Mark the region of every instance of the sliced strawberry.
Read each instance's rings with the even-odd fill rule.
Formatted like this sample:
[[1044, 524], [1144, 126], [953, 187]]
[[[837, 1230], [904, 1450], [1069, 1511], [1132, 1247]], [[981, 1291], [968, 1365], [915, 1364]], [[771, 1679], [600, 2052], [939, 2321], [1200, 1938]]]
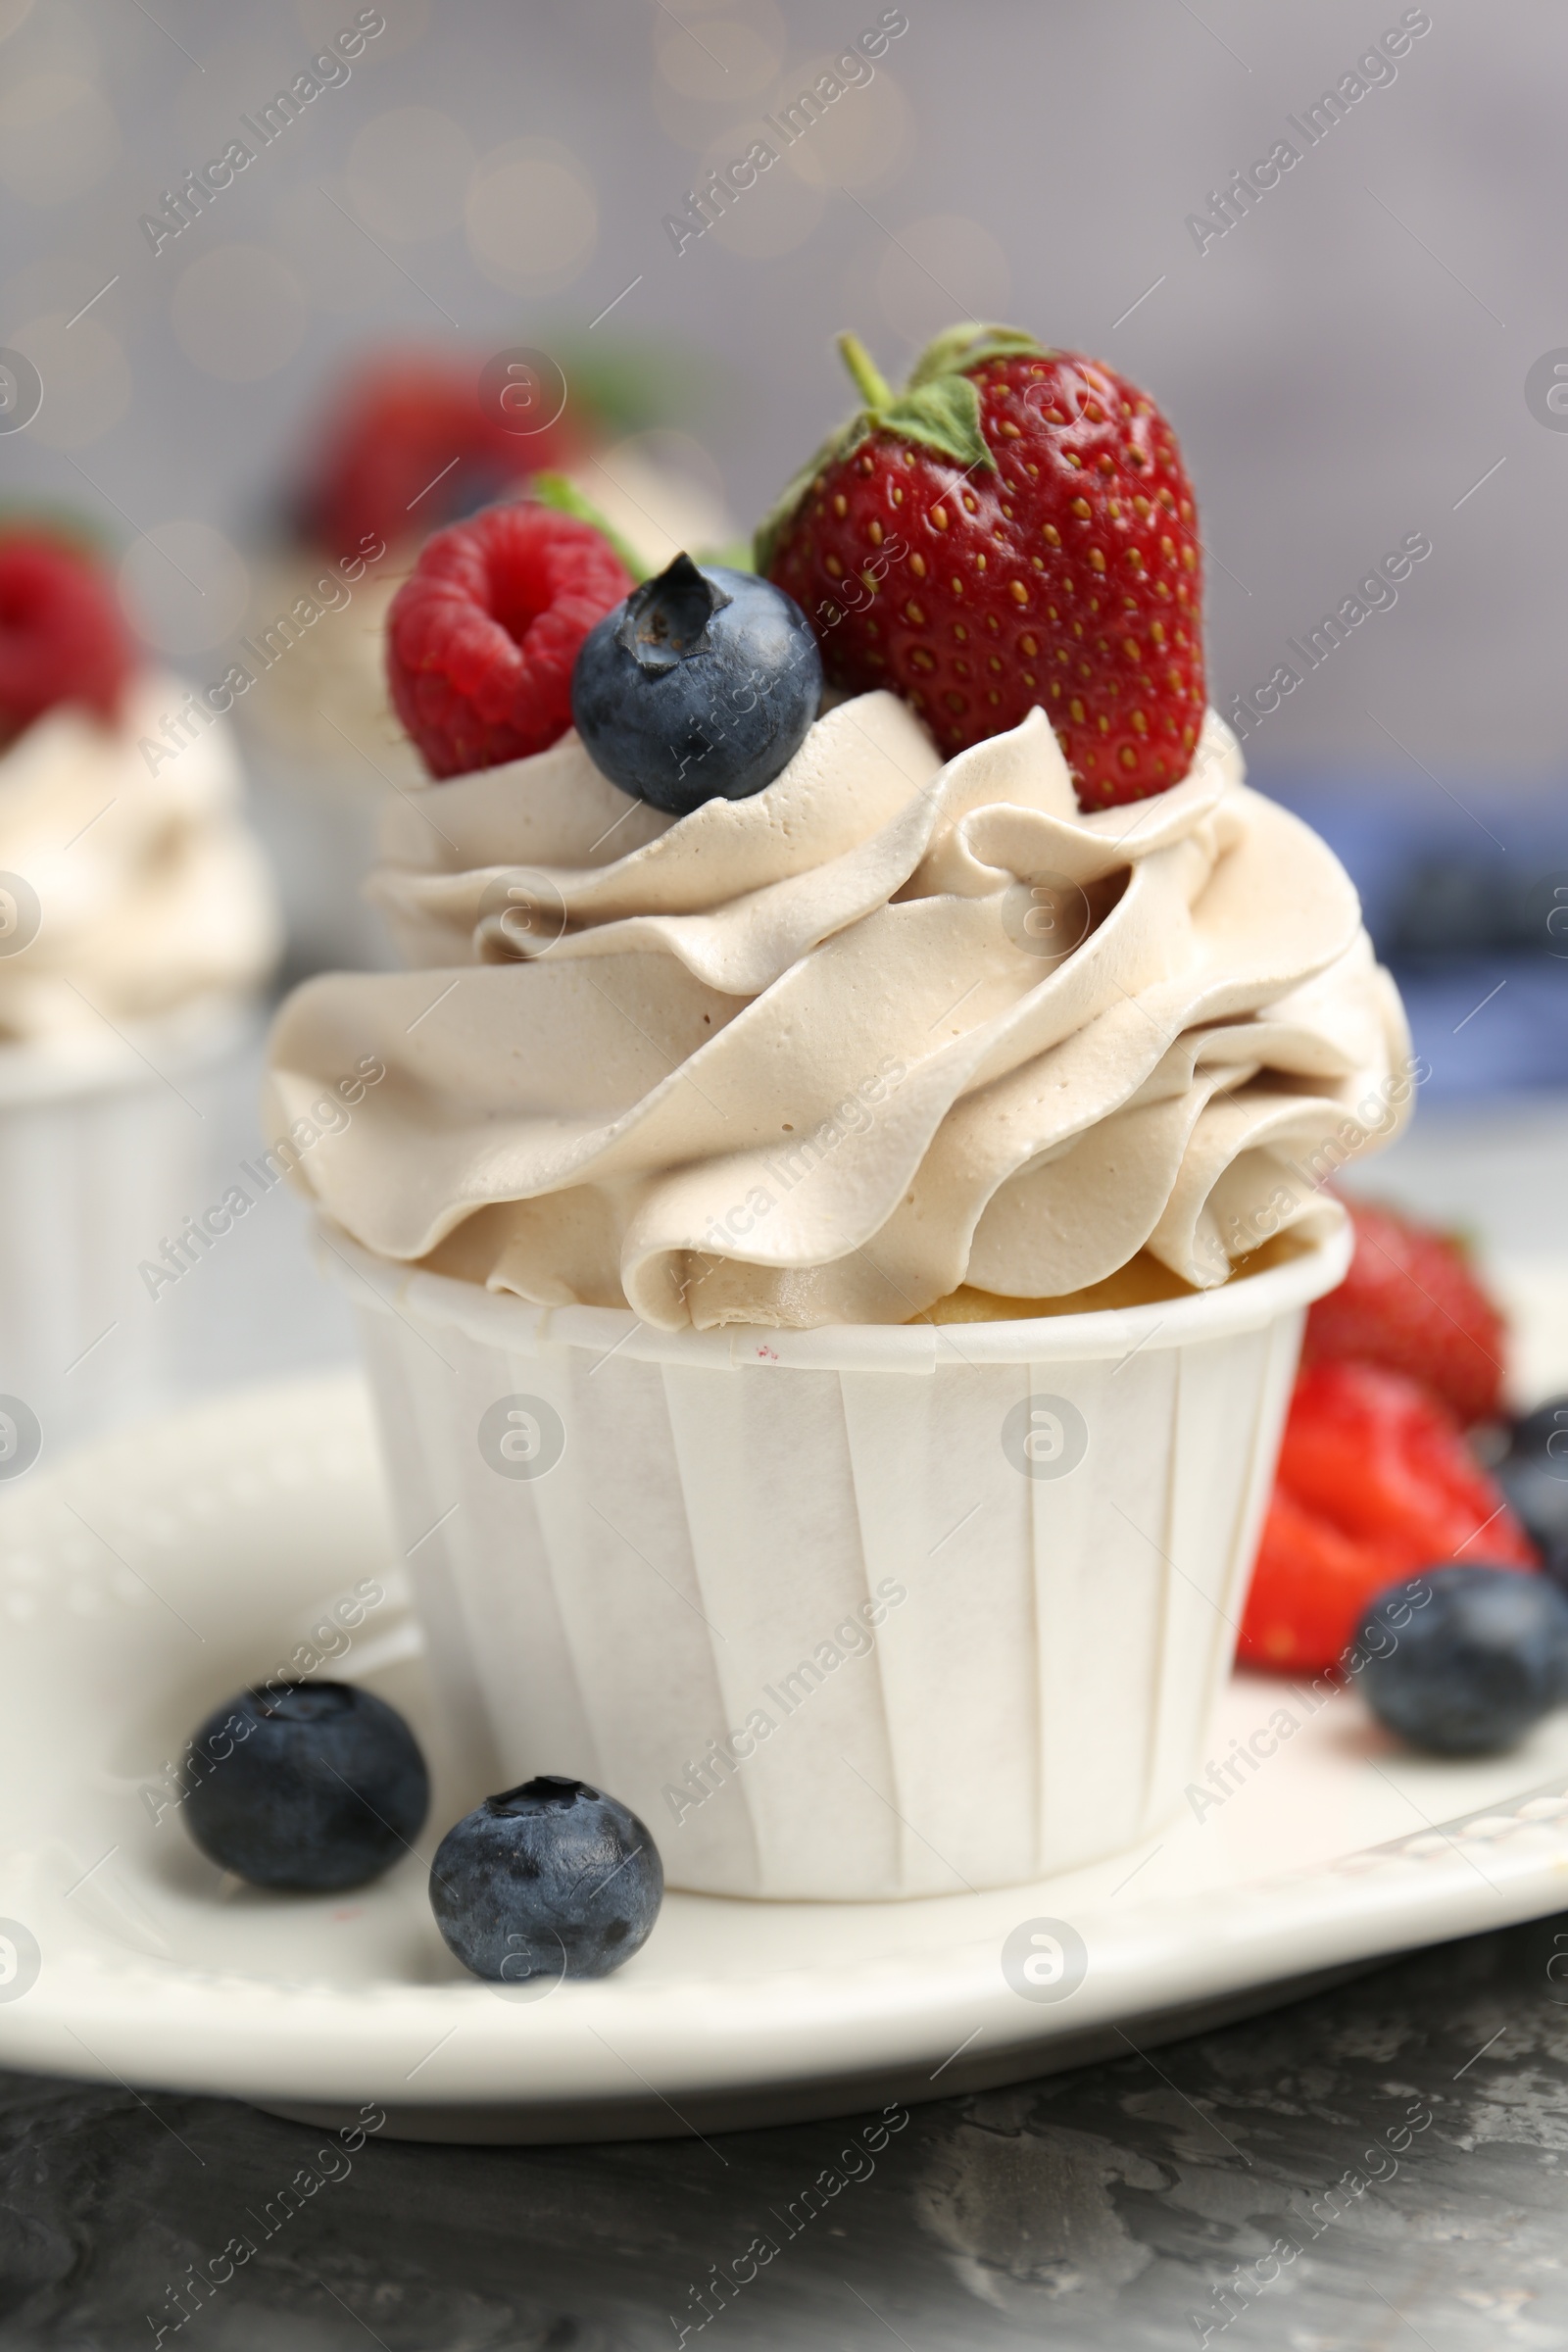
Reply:
[[1381, 1587], [1405, 1574], [1457, 1559], [1465, 1564], [1533, 1569], [1538, 1557], [1493, 1481], [1477, 1466], [1454, 1420], [1428, 1393], [1401, 1375], [1364, 1364], [1323, 1362], [1303, 1370], [1297, 1384], [1264, 1533], [1243, 1621], [1240, 1655], [1245, 1662], [1291, 1672], [1315, 1672], [1335, 1664], [1349, 1642], [1367, 1603]]
[[1507, 1337], [1501, 1314], [1480, 1286], [1457, 1240], [1379, 1205], [1347, 1202], [1355, 1231], [1355, 1251], [1345, 1283], [1309, 1309], [1302, 1360], [1362, 1360], [1406, 1374], [1436, 1394], [1466, 1425], [1499, 1414]]

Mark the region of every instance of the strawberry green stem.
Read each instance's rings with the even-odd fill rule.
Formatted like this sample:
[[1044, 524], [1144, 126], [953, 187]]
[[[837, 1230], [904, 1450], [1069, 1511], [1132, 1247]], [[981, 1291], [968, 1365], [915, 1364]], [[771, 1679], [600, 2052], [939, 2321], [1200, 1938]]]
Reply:
[[893, 397], [891, 388], [875, 366], [864, 346], [855, 334], [845, 331], [837, 336], [837, 346], [868, 411], [880, 412], [892, 404]]

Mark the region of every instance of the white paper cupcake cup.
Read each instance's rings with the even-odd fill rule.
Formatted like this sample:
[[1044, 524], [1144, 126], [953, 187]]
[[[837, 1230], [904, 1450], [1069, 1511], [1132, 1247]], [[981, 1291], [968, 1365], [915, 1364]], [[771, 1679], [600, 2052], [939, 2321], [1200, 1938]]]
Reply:
[[147, 1411], [159, 1402], [167, 1372], [168, 1313], [160, 1315], [136, 1270], [206, 1198], [211, 1129], [191, 1090], [257, 1035], [259, 1006], [212, 998], [156, 1020], [50, 1040], [0, 1046], [0, 1481], [22, 1474], [44, 1449], [52, 1455], [127, 1410]]
[[1211, 1706], [1228, 1672], [1309, 1300], [1343, 1278], [1350, 1241], [1344, 1228], [1286, 1262], [1209, 1294], [1131, 1310], [986, 1324], [667, 1334], [619, 1309], [547, 1309], [383, 1260], [324, 1227], [322, 1255], [359, 1306], [398, 1529], [413, 1571], [434, 1676], [476, 1790], [552, 1771], [603, 1786], [645, 1819], [675, 1887], [727, 1895], [852, 1900], [930, 1895], [1027, 1882], [1130, 1847], [1170, 1818], [1200, 1762]]

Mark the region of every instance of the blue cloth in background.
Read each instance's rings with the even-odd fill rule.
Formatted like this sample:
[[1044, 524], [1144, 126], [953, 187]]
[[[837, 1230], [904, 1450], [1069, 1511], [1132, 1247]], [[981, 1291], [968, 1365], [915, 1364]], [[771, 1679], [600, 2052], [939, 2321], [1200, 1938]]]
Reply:
[[1415, 1052], [1432, 1066], [1424, 1094], [1451, 1098], [1568, 1087], [1568, 790], [1494, 786], [1464, 777], [1446, 785], [1424, 779], [1419, 792], [1384, 776], [1303, 770], [1254, 774], [1250, 780], [1306, 821], [1330, 844], [1354, 880], [1379, 956], [1396, 975], [1409, 1015]]

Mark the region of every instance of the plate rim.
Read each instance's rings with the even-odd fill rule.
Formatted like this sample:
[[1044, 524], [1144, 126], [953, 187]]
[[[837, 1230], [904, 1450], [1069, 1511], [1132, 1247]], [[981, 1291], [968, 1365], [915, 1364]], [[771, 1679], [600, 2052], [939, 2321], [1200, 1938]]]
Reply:
[[[170, 2089], [309, 2105], [374, 2094], [403, 2108], [504, 2115], [626, 2103], [633, 2078], [646, 2101], [765, 2100], [771, 2090], [819, 2082], [822, 2113], [835, 2112], [832, 2084], [932, 2063], [947, 2018], [985, 2044], [970, 2064], [945, 2058], [935, 2098], [1003, 2062], [1013, 2080], [1083, 2061], [1065, 2053], [1097, 2030], [1280, 1986], [1328, 1969], [1371, 1964], [1421, 1945], [1518, 1922], [1568, 1906], [1568, 1767], [1540, 1778], [1539, 1765], [1526, 1787], [1397, 1838], [1219, 1888], [1192, 1889], [1123, 1906], [1104, 1925], [1088, 1978], [1065, 1999], [1034, 2003], [1009, 1988], [1000, 1967], [1000, 1912], [1048, 1911], [1054, 1882], [874, 1906], [942, 1920], [943, 1934], [908, 1950], [744, 1976], [688, 1972], [678, 1979], [615, 1978], [615, 2010], [598, 2020], [633, 2052], [617, 2049], [592, 2020], [605, 1986], [568, 1985], [525, 2014], [553, 2020], [543, 2033], [501, 2023], [502, 1997], [472, 1982], [353, 1984], [307, 1979], [294, 1983], [80, 1943], [44, 1971], [24, 1998], [0, 2002], [0, 2063], [84, 2079], [148, 2081]], [[360, 1374], [341, 1367], [239, 1388], [120, 1432], [68, 1458], [28, 1490], [50, 1497], [62, 1478], [140, 1469], [146, 1493], [157, 1479], [150, 1432], [178, 1446], [221, 1427], [232, 1459], [276, 1444], [280, 1421], [304, 1417], [318, 1435], [367, 1439], [370, 1419]], [[680, 1897], [763, 1921], [780, 1907], [757, 1898]], [[1074, 1916], [1099, 1934], [1102, 1919], [1091, 1899]], [[869, 1905], [812, 1904], [824, 1917]]]

